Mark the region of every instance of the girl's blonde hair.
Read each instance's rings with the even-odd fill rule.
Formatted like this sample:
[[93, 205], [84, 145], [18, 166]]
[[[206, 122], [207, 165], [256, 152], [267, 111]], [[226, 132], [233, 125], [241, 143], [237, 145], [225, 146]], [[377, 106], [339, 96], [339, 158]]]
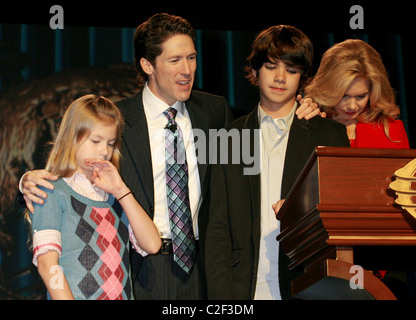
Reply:
[[92, 94], [80, 97], [69, 106], [64, 115], [55, 141], [52, 149], [49, 155], [45, 169], [54, 174], [60, 177], [67, 177], [73, 175], [77, 168], [76, 153], [79, 144], [85, 136], [89, 135], [94, 125], [115, 125], [117, 129], [117, 135], [114, 147], [113, 155], [110, 160], [118, 169], [121, 156], [122, 132], [124, 125], [124, 120], [118, 108], [107, 98]]
[[[77, 168], [76, 153], [79, 143], [83, 140], [86, 135], [89, 135], [94, 125], [115, 125], [117, 129], [117, 134], [112, 157], [110, 160], [118, 169], [121, 157], [122, 133], [124, 125], [124, 120], [118, 108], [108, 98], [92, 94], [80, 97], [69, 106], [64, 115], [55, 141], [49, 156], [45, 169], [54, 174], [60, 177], [68, 177], [73, 175]], [[31, 225], [31, 216], [27, 208], [24, 213], [25, 220]], [[32, 250], [32, 234], [30, 231], [27, 242], [29, 249]]]
[[379, 53], [367, 43], [361, 40], [349, 39], [335, 45], [326, 51], [322, 58], [320, 66], [313, 80], [305, 89], [305, 95], [311, 98], [321, 106], [323, 110], [329, 114], [335, 114], [334, 108], [340, 103], [346, 91], [352, 82], [358, 77], [362, 77], [368, 81], [370, 89], [370, 93], [369, 104], [359, 116], [357, 120], [361, 122], [376, 122], [382, 124], [387, 137], [389, 137], [389, 129], [388, 131], [389, 119], [397, 119], [401, 111], [395, 102], [395, 92], [390, 84], [386, 70]]

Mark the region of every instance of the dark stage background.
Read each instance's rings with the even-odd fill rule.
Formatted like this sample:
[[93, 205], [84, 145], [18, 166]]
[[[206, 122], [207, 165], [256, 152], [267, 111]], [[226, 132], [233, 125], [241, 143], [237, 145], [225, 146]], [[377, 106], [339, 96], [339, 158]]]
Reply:
[[[413, 21], [411, 3], [402, 1], [387, 4], [364, 1], [354, 2], [296, 2], [283, 4], [278, 1], [180, 1], [172, 2], [139, 0], [132, 3], [124, 1], [91, 3], [62, 1], [58, 3], [44, 1], [40, 4], [14, 2], [1, 4], [0, 15], [0, 181], [0, 299], [44, 299], [43, 287], [31, 262], [31, 253], [27, 246], [27, 227], [22, 218], [23, 211], [14, 206], [18, 180], [24, 171], [43, 167], [47, 141], [53, 140], [57, 125], [65, 109], [75, 97], [88, 92], [100, 93], [115, 100], [136, 93], [132, 43], [134, 28], [155, 12], [166, 12], [183, 16], [191, 22], [197, 31], [198, 68], [195, 88], [227, 97], [237, 117], [250, 111], [258, 103], [258, 90], [247, 83], [244, 70], [251, 43], [258, 32], [272, 25], [289, 24], [298, 27], [310, 37], [315, 49], [315, 67], [318, 67], [323, 52], [334, 44], [349, 38], [359, 38], [371, 44], [382, 56], [393, 86], [397, 91], [397, 102], [401, 108], [401, 118], [405, 123], [412, 149], [416, 144], [416, 120], [412, 100], [415, 68], [413, 32], [409, 27]], [[349, 23], [351, 18], [350, 7], [357, 4], [364, 8], [364, 30], [351, 30]], [[51, 5], [60, 4], [64, 10], [64, 29], [53, 30], [48, 26], [53, 14], [49, 13]]]

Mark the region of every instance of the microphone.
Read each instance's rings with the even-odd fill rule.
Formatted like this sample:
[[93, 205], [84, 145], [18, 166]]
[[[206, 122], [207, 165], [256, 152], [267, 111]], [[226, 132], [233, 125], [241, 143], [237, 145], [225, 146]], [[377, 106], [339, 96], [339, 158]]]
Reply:
[[177, 125], [172, 123], [168, 123], [164, 128], [164, 129], [168, 129], [171, 130], [172, 133], [175, 133], [177, 129]]

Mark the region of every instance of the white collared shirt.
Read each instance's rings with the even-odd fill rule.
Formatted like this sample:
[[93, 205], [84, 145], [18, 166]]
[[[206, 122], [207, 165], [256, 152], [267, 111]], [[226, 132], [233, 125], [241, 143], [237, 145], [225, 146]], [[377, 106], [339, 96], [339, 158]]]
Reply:
[[163, 112], [171, 106], [178, 110], [175, 120], [181, 130], [185, 146], [188, 168], [188, 181], [190, 208], [192, 215], [195, 239], [199, 239], [198, 224], [198, 212], [202, 201], [201, 194], [201, 186], [198, 171], [192, 126], [189, 115], [184, 102], [177, 102], [173, 105], [169, 106], [154, 95], [146, 84], [143, 90], [143, 100], [144, 110], [147, 121], [150, 144], [154, 184], [154, 222], [162, 238], [171, 238], [166, 190], [165, 155], [165, 135], [164, 128], [167, 123], [167, 119]]
[[75, 172], [71, 177], [64, 177], [63, 180], [76, 192], [92, 200], [99, 201], [107, 201], [109, 196], [108, 193], [100, 189], [92, 184], [85, 175], [79, 172]]
[[[62, 245], [61, 234], [59, 231], [51, 229], [47, 229], [39, 231], [34, 230], [33, 237], [33, 247], [39, 250], [35, 250], [32, 262], [37, 266], [39, 266], [37, 260], [38, 256], [52, 250], [57, 251], [60, 258], [62, 250]], [[107, 201], [109, 197], [108, 193], [92, 184], [88, 178], [83, 174], [79, 172], [75, 172], [71, 177], [64, 177], [62, 178], [69, 187], [79, 194], [94, 201]], [[143, 256], [149, 255], [145, 251], [141, 249], [136, 239], [130, 224], [128, 226], [129, 238], [134, 249]]]
[[279, 283], [279, 270], [278, 266], [279, 248], [279, 243], [276, 238], [280, 231], [280, 226], [279, 222], [276, 218], [272, 205], [281, 199], [281, 189], [285, 158], [290, 128], [292, 124], [296, 108], [296, 102], [290, 113], [283, 118], [273, 119], [265, 113], [259, 103], [258, 110], [258, 114], [261, 131], [260, 139], [261, 161], [261, 171], [260, 175], [261, 187], [261, 233], [259, 259], [255, 299], [267, 300], [271, 299], [280, 301], [281, 297]]

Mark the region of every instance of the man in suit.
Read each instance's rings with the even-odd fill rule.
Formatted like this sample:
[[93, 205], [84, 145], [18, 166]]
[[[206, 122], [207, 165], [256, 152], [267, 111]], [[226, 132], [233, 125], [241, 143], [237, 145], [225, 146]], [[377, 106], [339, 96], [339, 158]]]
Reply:
[[[117, 103], [125, 118], [126, 124], [123, 137], [123, 150], [124, 160], [121, 165], [121, 174], [139, 202], [157, 226], [163, 241], [161, 253], [154, 255], [142, 255], [132, 250], [132, 271], [135, 299], [201, 299], [206, 298], [205, 280], [199, 242], [205, 230], [202, 201], [208, 197], [207, 172], [207, 164], [196, 161], [196, 151], [192, 129], [198, 128], [208, 136], [208, 129], [221, 129], [232, 120], [232, 114], [227, 102], [224, 98], [192, 90], [196, 67], [195, 34], [191, 25], [183, 18], [166, 14], [156, 14], [138, 27], [134, 35], [135, 59], [139, 85], [144, 87], [136, 96]], [[173, 259], [172, 233], [169, 218], [166, 190], [165, 156], [164, 139], [157, 139], [158, 133], [164, 138], [163, 132], [168, 121], [163, 112], [170, 107], [177, 109], [176, 122], [182, 132], [187, 159], [188, 173], [189, 204], [193, 223], [193, 233], [196, 240], [196, 260], [189, 273], [184, 272]]]
[[[259, 87], [260, 97], [259, 105], [248, 115], [237, 120], [227, 127], [228, 132], [238, 131], [240, 135], [240, 149], [249, 148], [251, 153], [260, 163], [261, 170], [249, 175], [243, 158], [239, 163], [223, 163], [213, 164], [211, 170], [211, 188], [208, 225], [206, 233], [205, 260], [208, 294], [209, 299], [282, 299], [290, 298], [290, 282], [296, 274], [288, 270], [286, 256], [281, 253], [276, 237], [279, 232], [279, 225], [272, 207], [278, 200], [285, 198], [299, 173], [316, 146], [350, 146], [345, 127], [331, 120], [317, 116], [309, 120], [300, 120], [294, 116], [298, 104], [295, 99], [298, 90], [302, 89], [312, 65], [313, 48], [308, 38], [299, 30], [290, 26], [274, 26], [260, 33], [254, 42], [252, 52], [249, 58], [249, 79]], [[233, 148], [229, 145], [229, 160]]]
[[[192, 90], [196, 67], [195, 32], [190, 23], [181, 17], [164, 14], [155, 14], [137, 28], [134, 35], [135, 61], [138, 73], [137, 78], [139, 86], [142, 90], [136, 95], [116, 103], [122, 112], [126, 123], [123, 134], [123, 158], [120, 169], [123, 178], [138, 201], [153, 220], [159, 231], [163, 243], [161, 251], [155, 255], [148, 255], [136, 243], [132, 243], [139, 253], [132, 249], [132, 274], [135, 299], [158, 299], [162, 300], [187, 299], [206, 299], [205, 279], [199, 241], [203, 239], [207, 219], [203, 212], [207, 210], [207, 203], [202, 201], [208, 199], [209, 175], [207, 161], [197, 161], [197, 152], [207, 156], [208, 150], [195, 149], [193, 129], [197, 128], [209, 137], [209, 129], [223, 129], [233, 118], [228, 102], [222, 97]], [[188, 199], [196, 250], [196, 260], [186, 273], [173, 259], [172, 232], [170, 226], [167, 193], [164, 132], [168, 129], [168, 120], [163, 112], [172, 107], [177, 111], [175, 122], [181, 132], [186, 153]], [[34, 170], [22, 178], [22, 189], [28, 208], [34, 212], [30, 200], [41, 204], [46, 195], [36, 187], [40, 185], [50, 188], [52, 186], [44, 179], [55, 180], [56, 178], [44, 170]]]

